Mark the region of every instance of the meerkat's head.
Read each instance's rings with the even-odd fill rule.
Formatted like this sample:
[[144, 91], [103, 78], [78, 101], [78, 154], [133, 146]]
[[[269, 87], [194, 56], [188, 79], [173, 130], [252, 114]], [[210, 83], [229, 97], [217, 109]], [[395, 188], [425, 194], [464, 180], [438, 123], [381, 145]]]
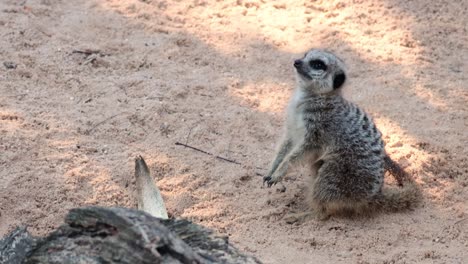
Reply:
[[303, 58], [294, 61], [294, 66], [296, 70], [298, 84], [300, 88], [317, 94], [326, 94], [334, 91], [338, 91], [342, 87], [346, 80], [345, 67], [343, 61], [342, 61], [332, 53], [321, 50], [313, 49], [306, 53]]

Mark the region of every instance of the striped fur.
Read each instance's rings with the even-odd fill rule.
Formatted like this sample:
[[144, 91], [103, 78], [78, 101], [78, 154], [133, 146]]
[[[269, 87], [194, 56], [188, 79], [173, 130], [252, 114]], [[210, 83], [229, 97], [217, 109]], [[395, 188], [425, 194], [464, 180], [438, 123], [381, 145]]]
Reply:
[[416, 188], [412, 182], [400, 190], [388, 193], [383, 190], [385, 170], [389, 170], [397, 179], [400, 184], [410, 180], [399, 166], [388, 157], [385, 151], [381, 133], [375, 125], [371, 117], [356, 105], [344, 99], [341, 95], [341, 89], [346, 78], [343, 62], [331, 53], [319, 50], [312, 50], [294, 64], [297, 74], [297, 88], [289, 104], [285, 135], [269, 172], [264, 181], [270, 186], [277, 183], [286, 174], [289, 164], [307, 157], [307, 162], [311, 163], [314, 177], [311, 188], [311, 204], [320, 217], [347, 211], [358, 213], [388, 209], [393, 212], [397, 208], [405, 209], [418, 200], [418, 195], [407, 195], [401, 192], [415, 192]]

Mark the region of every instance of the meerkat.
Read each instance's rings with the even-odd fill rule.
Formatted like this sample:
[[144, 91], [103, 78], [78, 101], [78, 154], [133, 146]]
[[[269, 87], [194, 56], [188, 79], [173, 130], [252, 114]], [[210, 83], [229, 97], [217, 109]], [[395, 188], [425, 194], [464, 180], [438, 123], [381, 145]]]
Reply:
[[[290, 164], [303, 159], [312, 169], [312, 182], [310, 188], [310, 197], [313, 213], [320, 219], [325, 219], [332, 215], [350, 212], [361, 214], [380, 210], [395, 211], [411, 208], [420, 198], [418, 188], [406, 172], [386, 154], [381, 132], [377, 128], [370, 116], [356, 105], [342, 97], [342, 89], [346, 80], [345, 63], [331, 52], [314, 49], [306, 53], [303, 58], [294, 61], [297, 85], [287, 109], [286, 132], [276, 154], [268, 174], [263, 178], [269, 187], [279, 182], [286, 173]], [[385, 170], [390, 172], [403, 187], [392, 189], [383, 188]]]

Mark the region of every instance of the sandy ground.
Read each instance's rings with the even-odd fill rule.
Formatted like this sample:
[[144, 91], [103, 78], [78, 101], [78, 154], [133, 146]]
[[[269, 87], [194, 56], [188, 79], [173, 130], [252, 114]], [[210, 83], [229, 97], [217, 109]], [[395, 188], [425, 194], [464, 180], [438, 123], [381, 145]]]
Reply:
[[[184, 217], [228, 235], [239, 248], [267, 263], [460, 263], [468, 259], [468, 136], [467, 132], [468, 112], [468, 1], [379, 0], [359, 1], [245, 1], [67, 0], [0, 0], [0, 237], [18, 225], [27, 224], [35, 235], [43, 235], [59, 225], [68, 209], [79, 206], [94, 205], [135, 207], [133, 171], [133, 159], [138, 153], [146, 157], [173, 217]], [[307, 181], [303, 168], [292, 170], [284, 182], [286, 192], [264, 188], [260, 176], [271, 160], [284, 118], [284, 109], [294, 85], [292, 61], [311, 47], [322, 47], [333, 51], [346, 61], [350, 73], [345, 95], [372, 114], [383, 133], [390, 155], [412, 173], [423, 188], [425, 200], [422, 206], [411, 212], [381, 215], [368, 219], [333, 218], [324, 222], [310, 220], [303, 223], [287, 224], [283, 217], [287, 214], [304, 210], [304, 187]], [[195, 151], [175, 145], [178, 141], [241, 162], [243, 166], [221, 161]], [[86, 54], [78, 52], [92, 50], [98, 53]]]

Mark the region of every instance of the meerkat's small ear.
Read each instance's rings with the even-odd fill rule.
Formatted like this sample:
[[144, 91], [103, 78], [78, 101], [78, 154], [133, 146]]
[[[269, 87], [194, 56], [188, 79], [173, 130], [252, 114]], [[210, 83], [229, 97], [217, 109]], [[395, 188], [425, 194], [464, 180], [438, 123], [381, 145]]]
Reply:
[[346, 75], [342, 72], [340, 72], [336, 74], [333, 79], [333, 89], [337, 89], [341, 87], [344, 83], [346, 79]]

